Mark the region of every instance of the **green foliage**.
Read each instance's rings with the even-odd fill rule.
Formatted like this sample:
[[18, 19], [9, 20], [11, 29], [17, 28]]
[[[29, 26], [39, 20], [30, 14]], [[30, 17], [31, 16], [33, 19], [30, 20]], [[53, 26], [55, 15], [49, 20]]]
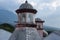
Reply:
[[12, 33], [13, 32], [15, 28], [11, 25], [6, 23], [0, 25], [0, 29], [3, 29]]
[[47, 31], [48, 33], [49, 34], [53, 32], [54, 31]]

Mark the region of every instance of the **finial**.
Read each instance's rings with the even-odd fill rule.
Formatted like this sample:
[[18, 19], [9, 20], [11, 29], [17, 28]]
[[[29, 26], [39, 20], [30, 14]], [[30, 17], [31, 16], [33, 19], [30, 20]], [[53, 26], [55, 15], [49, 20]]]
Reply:
[[26, 0], [25, 3], [28, 3], [28, 1]]

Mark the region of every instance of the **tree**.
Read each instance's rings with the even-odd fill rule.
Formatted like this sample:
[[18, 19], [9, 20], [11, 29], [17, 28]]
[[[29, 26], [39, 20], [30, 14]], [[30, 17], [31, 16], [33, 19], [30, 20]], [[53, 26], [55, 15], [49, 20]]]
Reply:
[[4, 23], [0, 25], [0, 29], [3, 29], [7, 31], [12, 33], [14, 30], [15, 29], [14, 26], [11, 25], [7, 23]]

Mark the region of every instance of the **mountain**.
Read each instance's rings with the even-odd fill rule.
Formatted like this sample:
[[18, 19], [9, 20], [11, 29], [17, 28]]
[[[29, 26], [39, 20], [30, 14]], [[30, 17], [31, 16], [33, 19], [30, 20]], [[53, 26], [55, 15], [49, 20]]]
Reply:
[[[17, 21], [17, 15], [15, 13], [13, 13], [14, 12], [8, 11], [8, 10], [3, 10], [3, 9], [0, 9], [0, 24], [7, 23], [12, 25], [15, 25], [15, 21]], [[51, 15], [50, 17], [47, 18], [47, 20], [45, 23], [48, 21], [50, 22], [48, 24], [53, 21], [53, 22], [56, 22], [56, 20], [58, 20], [58, 23], [57, 24], [60, 23], [59, 21], [59, 17], [60, 15], [59, 15], [59, 11], [56, 11], [57, 12], [57, 14], [56, 13], [54, 15]], [[57, 27], [46, 26], [44, 25], [44, 28], [46, 31], [55, 31], [55, 30], [60, 30], [60, 28]], [[48, 19], [51, 19], [51, 20], [48, 20]], [[52, 17], [52, 16], [54, 16]], [[51, 21], [51, 20], [53, 20]], [[57, 19], [56, 18], [57, 18]]]
[[17, 21], [17, 15], [14, 13], [10, 11], [2, 9], [0, 9], [0, 24], [7, 23], [11, 24], [12, 25], [16, 24], [15, 23], [14, 21]]
[[49, 26], [44, 26], [44, 28], [43, 26], [44, 30], [49, 31], [60, 31], [60, 28], [53, 27]]

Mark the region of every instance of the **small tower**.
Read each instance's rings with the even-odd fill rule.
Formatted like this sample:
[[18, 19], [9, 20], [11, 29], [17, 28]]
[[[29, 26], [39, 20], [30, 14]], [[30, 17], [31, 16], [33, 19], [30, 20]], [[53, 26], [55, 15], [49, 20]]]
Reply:
[[17, 23], [18, 27], [22, 26], [31, 27], [36, 27], [35, 20], [35, 15], [37, 11], [35, 8], [34, 10], [31, 4], [30, 5], [27, 1], [24, 3], [20, 5], [22, 6], [18, 7], [20, 8], [16, 10], [16, 12], [18, 16], [18, 25]]
[[35, 21], [37, 25], [37, 29], [40, 36], [42, 40], [43, 40], [43, 25], [44, 21], [39, 18], [36, 18]]
[[18, 22], [15, 30], [9, 40], [41, 40], [41, 39], [37, 31], [36, 27], [37, 25], [35, 23], [35, 18], [34, 18], [37, 11], [37, 10], [33, 8], [33, 6], [26, 1], [25, 3], [21, 4], [21, 7], [20, 5], [19, 9], [16, 10], [16, 12], [18, 16]]

